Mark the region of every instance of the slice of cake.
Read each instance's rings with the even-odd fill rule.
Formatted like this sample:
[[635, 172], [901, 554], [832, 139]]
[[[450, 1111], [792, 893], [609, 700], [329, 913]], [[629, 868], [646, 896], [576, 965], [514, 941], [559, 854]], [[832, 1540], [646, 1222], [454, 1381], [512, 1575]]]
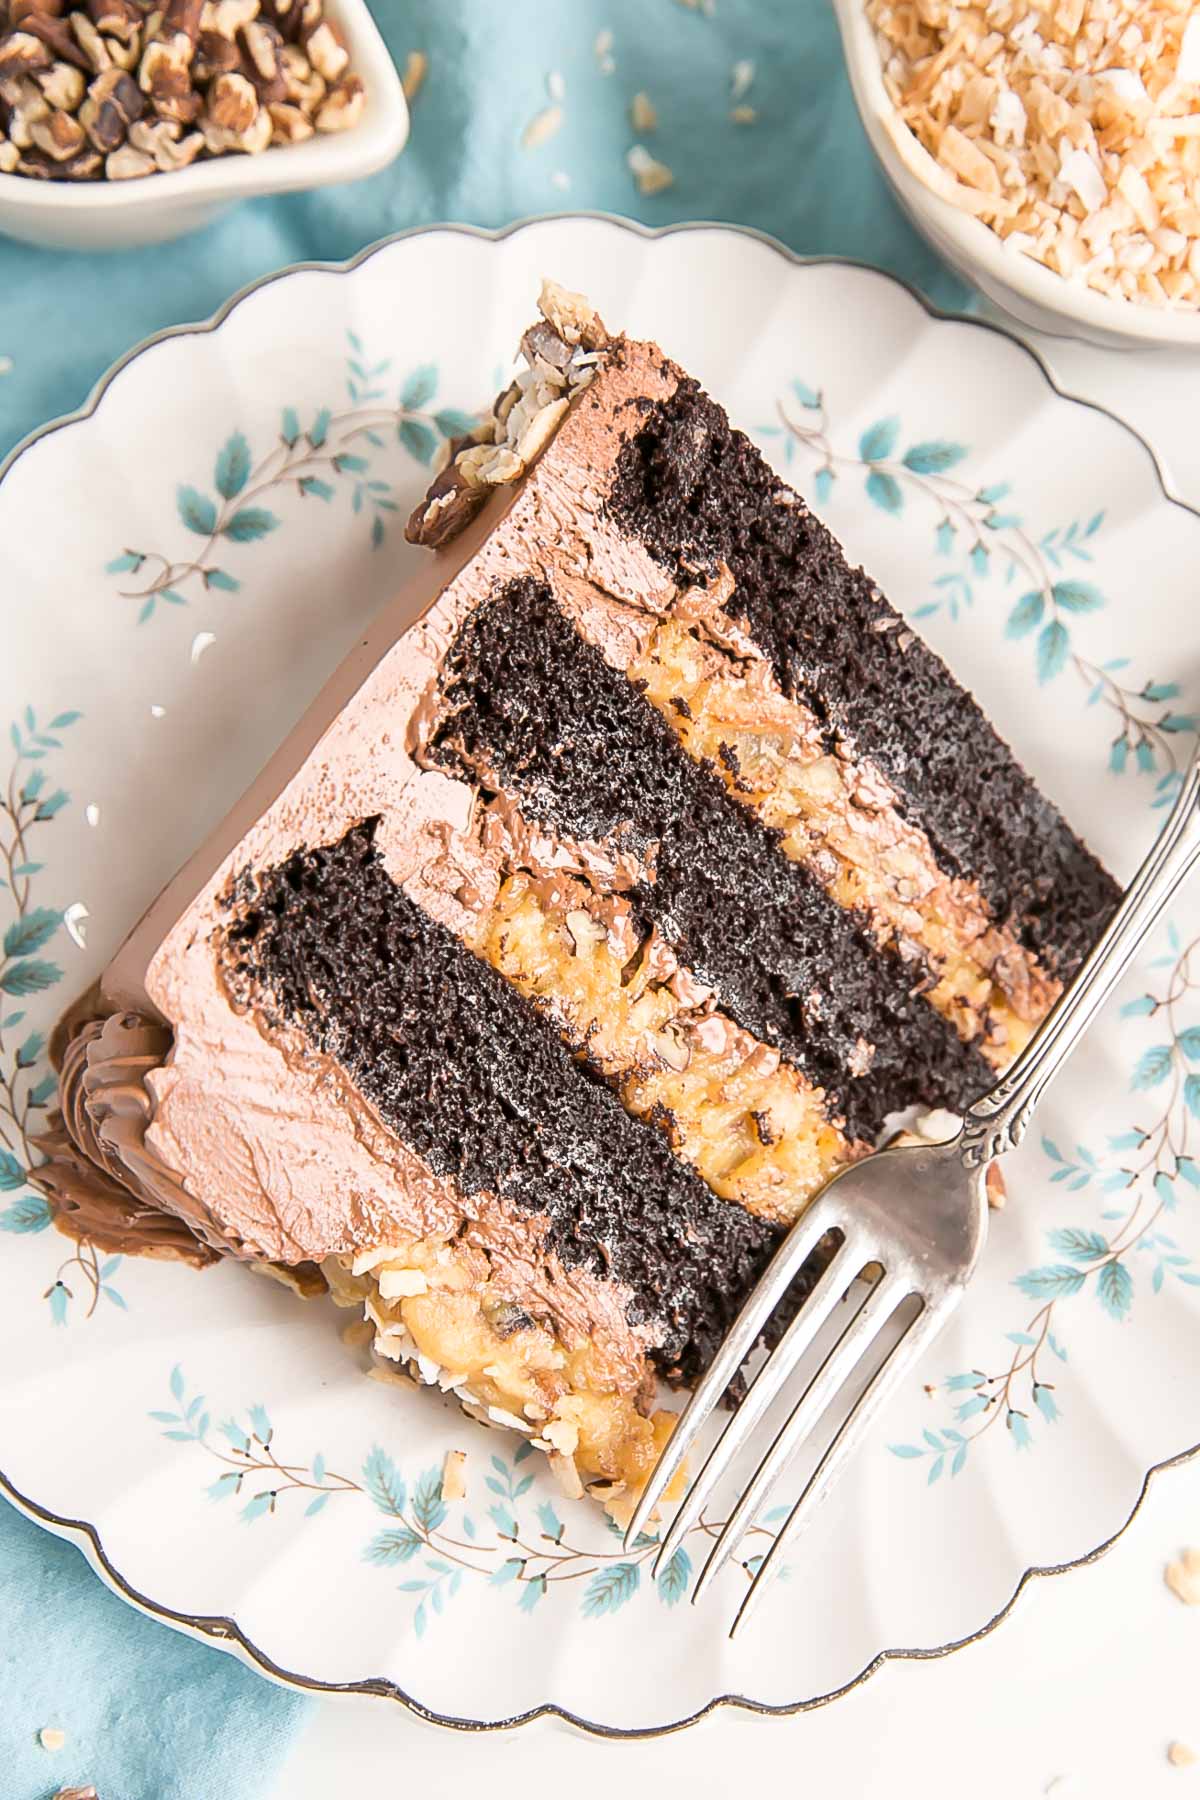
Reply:
[[470, 1412], [533, 1437], [569, 1487], [629, 1503], [671, 1423], [655, 1409], [656, 1376], [687, 1382], [703, 1368], [784, 1231], [836, 1167], [872, 1149], [891, 1113], [968, 1103], [1025, 1042], [1106, 920], [1118, 890], [950, 675], [712, 401], [653, 345], [610, 335], [585, 301], [547, 283], [540, 322], [521, 341], [527, 367], [436, 480], [408, 532], [435, 549], [421, 583], [382, 616], [228, 820], [154, 904], [61, 1037], [61, 1113], [40, 1178], [66, 1227], [105, 1241], [269, 1265], [367, 1311], [376, 1354], [456, 1393]]

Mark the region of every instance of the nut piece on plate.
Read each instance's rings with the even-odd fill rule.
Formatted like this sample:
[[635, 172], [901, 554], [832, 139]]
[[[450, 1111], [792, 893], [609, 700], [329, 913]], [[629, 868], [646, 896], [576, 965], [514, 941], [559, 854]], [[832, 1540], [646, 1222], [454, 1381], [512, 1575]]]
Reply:
[[354, 128], [365, 112], [367, 96], [337, 25], [326, 17], [322, 0], [118, 0], [0, 0], [0, 172], [45, 180], [126, 180], [181, 169], [198, 160], [230, 153], [251, 154]]
[[442, 1477], [442, 1496], [444, 1500], [451, 1501], [463, 1498], [466, 1492], [464, 1473], [466, 1457], [466, 1453], [460, 1449], [447, 1452], [444, 1462]]
[[1180, 1601], [1191, 1606], [1200, 1605], [1200, 1550], [1190, 1547], [1184, 1549], [1179, 1558], [1165, 1566], [1164, 1577], [1166, 1584]]

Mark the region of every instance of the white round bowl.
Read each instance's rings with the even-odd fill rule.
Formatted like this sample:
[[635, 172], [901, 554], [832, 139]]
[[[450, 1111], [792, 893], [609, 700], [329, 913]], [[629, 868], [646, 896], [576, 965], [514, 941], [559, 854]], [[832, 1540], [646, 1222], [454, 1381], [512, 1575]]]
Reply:
[[866, 13], [865, 0], [834, 0], [854, 96], [865, 130], [891, 187], [917, 229], [962, 276], [1014, 319], [1039, 330], [1117, 348], [1200, 348], [1200, 311], [1154, 308], [1104, 294], [1081, 281], [1064, 278], [1029, 256], [1009, 248], [989, 226], [953, 205], [933, 188], [939, 166], [897, 113], [884, 83], [879, 45]]
[[19, 175], [0, 174], [0, 234], [51, 248], [89, 250], [119, 249], [171, 240], [202, 227], [239, 200], [357, 180], [391, 163], [407, 141], [410, 118], [399, 77], [365, 0], [330, 0], [329, 14], [342, 30], [350, 53], [350, 66], [364, 81], [367, 104], [361, 123], [344, 133], [318, 134], [300, 145], [272, 147], [256, 156], [232, 154], [193, 164], [184, 169], [121, 182], [50, 182]]

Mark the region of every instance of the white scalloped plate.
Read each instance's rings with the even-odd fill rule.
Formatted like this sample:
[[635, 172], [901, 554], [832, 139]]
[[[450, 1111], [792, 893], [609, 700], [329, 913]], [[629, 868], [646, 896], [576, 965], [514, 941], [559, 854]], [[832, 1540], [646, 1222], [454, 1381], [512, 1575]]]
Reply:
[[[6, 551], [0, 724], [14, 723], [0, 780], [0, 836], [0, 974], [0, 1225], [0, 1463], [10, 1495], [53, 1528], [77, 1536], [116, 1588], [153, 1613], [219, 1641], [293, 1684], [377, 1692], [451, 1723], [505, 1724], [549, 1708], [608, 1732], [666, 1729], [724, 1700], [790, 1710], [853, 1685], [885, 1656], [946, 1649], [994, 1623], [1029, 1573], [1091, 1557], [1129, 1520], [1151, 1469], [1196, 1447], [1200, 1259], [1200, 1012], [1186, 985], [1200, 908], [1185, 902], [1048, 1102], [1040, 1130], [1006, 1166], [1011, 1194], [968, 1302], [823, 1515], [753, 1630], [731, 1647], [722, 1630], [747, 1575], [735, 1566], [702, 1610], [682, 1604], [704, 1542], [698, 1533], [664, 1588], [585, 1505], [568, 1503], [504, 1433], [484, 1433], [438, 1398], [363, 1381], [325, 1303], [311, 1306], [235, 1267], [206, 1272], [72, 1251], [23, 1182], [23, 1140], [47, 1095], [37, 1036], [97, 971], [158, 887], [226, 808], [413, 560], [399, 529], [437, 439], [493, 391], [545, 271], [590, 293], [610, 320], [659, 339], [754, 433], [972, 688], [1040, 781], [1122, 877], [1135, 865], [1189, 738], [1200, 667], [1197, 516], [1167, 498], [1147, 447], [1111, 416], [1058, 396], [1035, 357], [994, 328], [937, 318], [889, 277], [839, 263], [801, 264], [754, 235], [704, 226], [652, 237], [609, 220], [536, 222], [500, 239], [447, 229], [398, 238], [345, 269], [300, 269], [256, 287], [214, 324], [163, 336], [127, 359], [84, 412], [26, 445], [0, 480], [0, 539]], [[467, 1499], [444, 1503], [438, 1474], [448, 1448], [467, 1450]]]

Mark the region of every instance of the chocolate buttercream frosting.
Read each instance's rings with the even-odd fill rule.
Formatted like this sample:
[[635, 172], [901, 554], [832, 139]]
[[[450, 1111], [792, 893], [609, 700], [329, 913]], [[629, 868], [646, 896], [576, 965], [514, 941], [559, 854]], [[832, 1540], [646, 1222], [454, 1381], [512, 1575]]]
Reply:
[[[155, 1109], [148, 1078], [165, 1064], [173, 1042], [169, 1028], [132, 1010], [94, 1017], [97, 997], [94, 990], [68, 1011], [53, 1036], [51, 1053], [59, 1072], [59, 1111], [35, 1145], [47, 1159], [30, 1172], [30, 1180], [50, 1200], [58, 1227], [69, 1237], [89, 1240], [105, 1252], [179, 1259], [202, 1268], [241, 1248], [223, 1236], [206, 1211], [144, 1143]], [[314, 1264], [305, 1260], [287, 1268], [257, 1260], [252, 1266], [284, 1279], [305, 1297], [324, 1293], [327, 1284]]]
[[[221, 1249], [188, 1218], [195, 1205], [163, 1207], [161, 1197], [129, 1165], [146, 1161], [143, 1139], [154, 1107], [144, 1078], [162, 1064], [172, 1044], [167, 1027], [133, 1012], [86, 1017], [88, 997], [67, 1014], [51, 1046], [59, 1071], [59, 1112], [35, 1145], [48, 1160], [31, 1171], [30, 1179], [51, 1202], [59, 1228], [76, 1239], [86, 1238], [108, 1252], [176, 1257], [201, 1267], [217, 1259]], [[147, 1171], [153, 1183], [168, 1182], [182, 1196], [182, 1185], [164, 1171]]]

